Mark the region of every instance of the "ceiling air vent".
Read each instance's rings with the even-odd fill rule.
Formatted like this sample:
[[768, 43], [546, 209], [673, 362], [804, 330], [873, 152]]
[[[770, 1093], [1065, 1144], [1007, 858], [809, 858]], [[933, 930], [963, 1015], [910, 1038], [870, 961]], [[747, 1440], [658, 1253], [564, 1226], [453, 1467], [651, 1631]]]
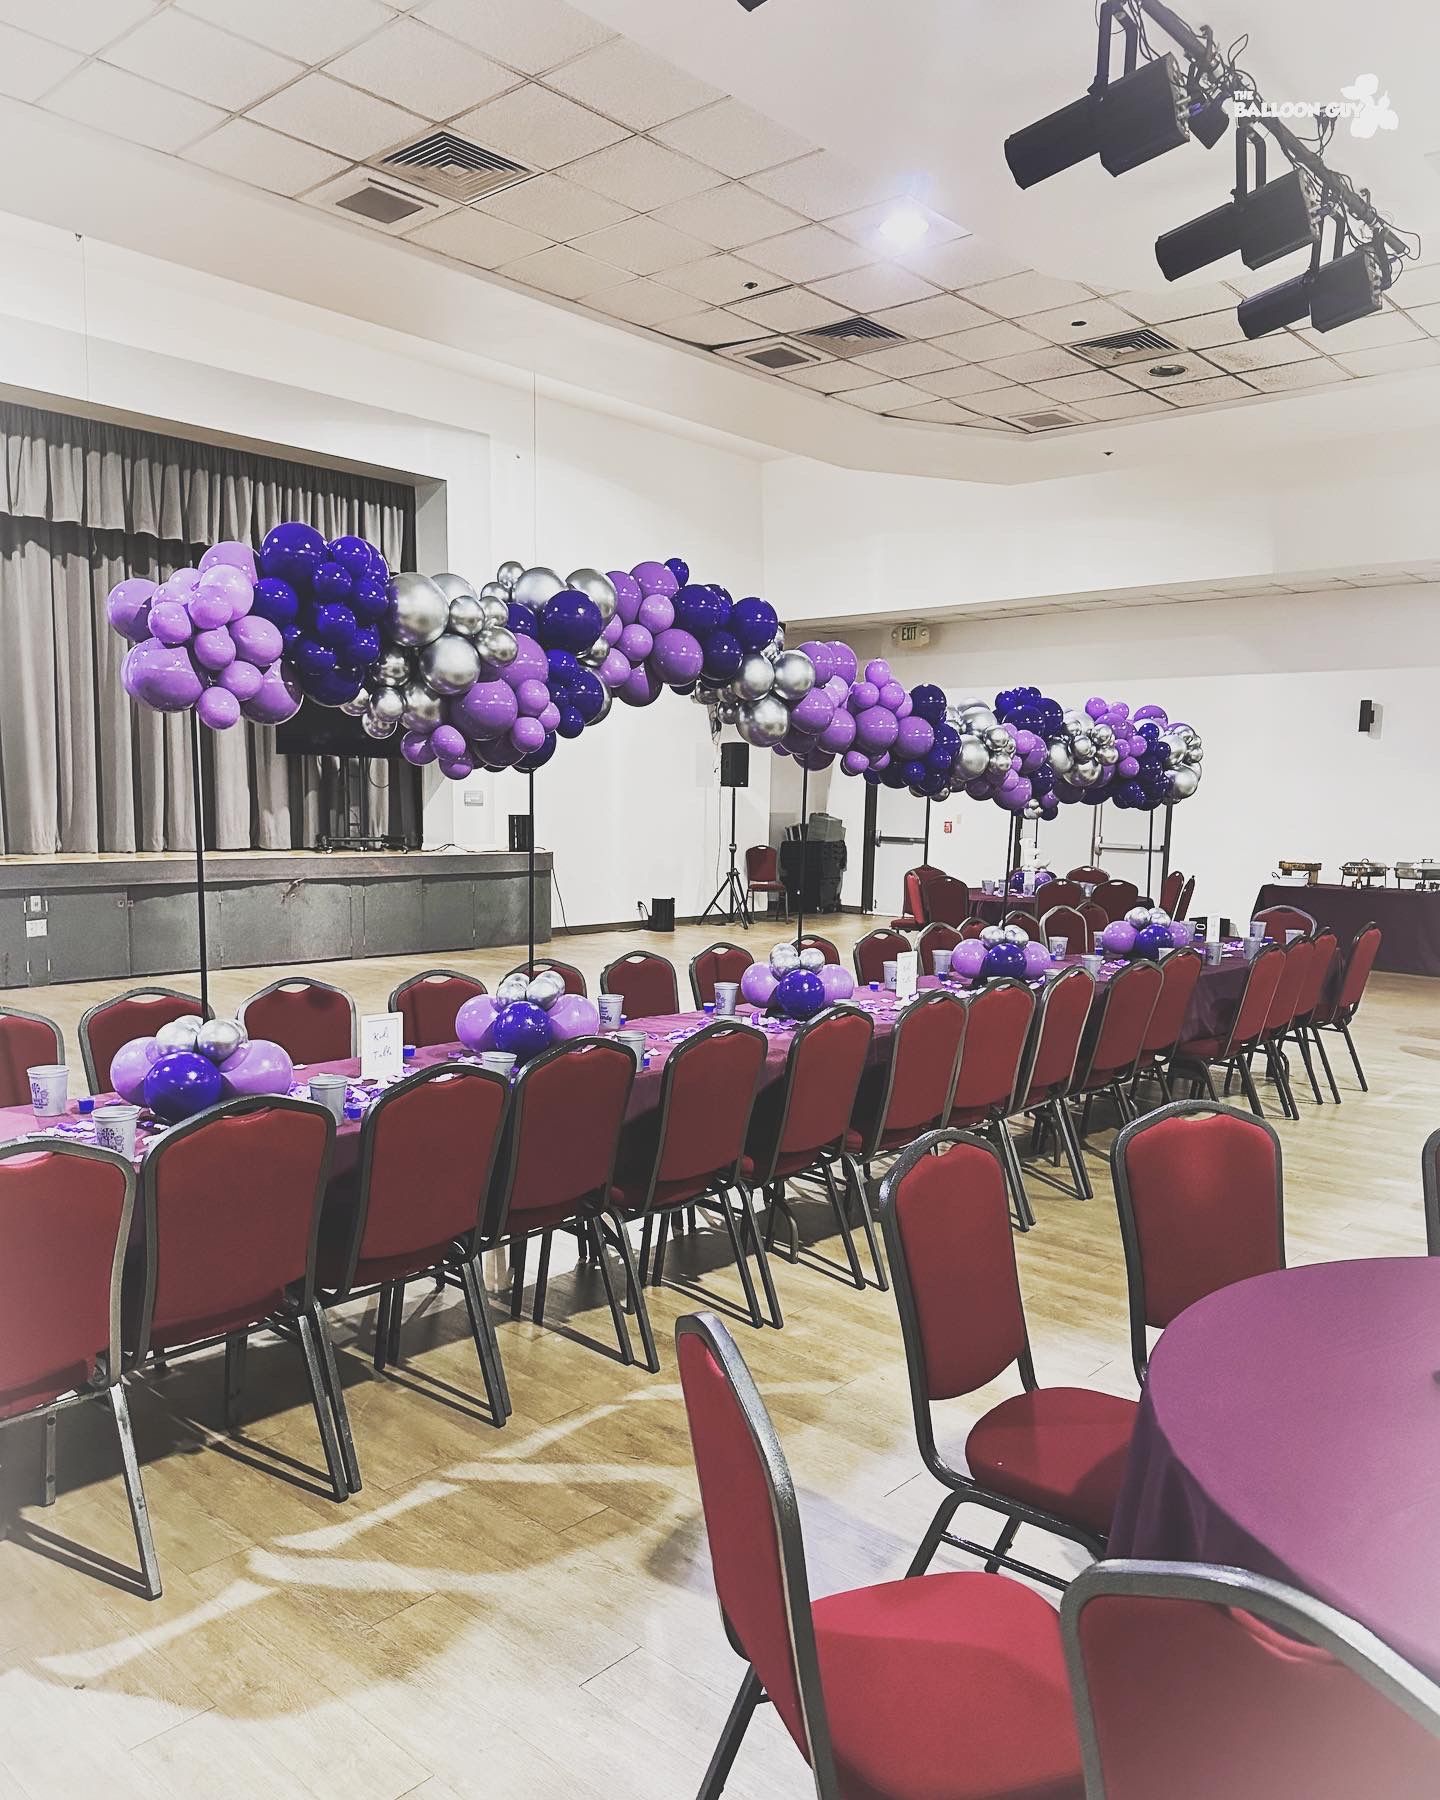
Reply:
[[353, 192], [335, 200], [336, 207], [381, 225], [393, 225], [418, 213], [433, 209], [426, 203], [404, 193], [372, 182], [366, 182]]
[[1109, 368], [1147, 359], [1158, 353], [1172, 353], [1180, 349], [1178, 345], [1151, 328], [1142, 327], [1131, 330], [1086, 340], [1068, 342], [1064, 347], [1100, 367]]
[[1010, 415], [1009, 422], [1020, 426], [1029, 431], [1050, 431], [1087, 422], [1076, 416], [1057, 408], [1024, 414]]
[[851, 357], [909, 341], [902, 334], [863, 316], [853, 316], [835, 323], [796, 333], [796, 337], [800, 342], [836, 357]]
[[718, 354], [730, 360], [741, 362], [771, 374], [784, 374], [799, 368], [817, 365], [831, 359], [813, 351], [794, 339], [772, 338], [718, 347]]
[[376, 166], [402, 172], [407, 181], [450, 200], [467, 204], [531, 177], [535, 171], [469, 141], [451, 131], [441, 129], [386, 155]]

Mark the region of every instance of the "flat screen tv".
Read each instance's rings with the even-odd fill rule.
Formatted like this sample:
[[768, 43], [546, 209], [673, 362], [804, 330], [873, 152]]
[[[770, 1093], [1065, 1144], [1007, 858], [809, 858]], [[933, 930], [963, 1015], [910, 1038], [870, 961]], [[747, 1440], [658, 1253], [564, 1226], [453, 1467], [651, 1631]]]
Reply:
[[295, 716], [276, 728], [276, 746], [281, 754], [298, 756], [311, 755], [395, 759], [399, 754], [400, 732], [385, 739], [373, 739], [365, 732], [360, 721], [336, 708], [323, 706], [307, 698]]

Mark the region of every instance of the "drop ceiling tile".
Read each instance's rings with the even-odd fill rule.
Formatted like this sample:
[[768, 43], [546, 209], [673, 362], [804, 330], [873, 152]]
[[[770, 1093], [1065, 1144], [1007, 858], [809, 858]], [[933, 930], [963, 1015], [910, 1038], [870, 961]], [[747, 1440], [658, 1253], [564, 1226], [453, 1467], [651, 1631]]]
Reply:
[[1059, 347], [1048, 347], [1041, 350], [1025, 352], [997, 359], [989, 359], [991, 368], [1008, 379], [1023, 382], [1060, 379], [1066, 376], [1083, 375], [1090, 368], [1082, 359]]
[[603, 24], [560, 0], [432, 0], [416, 14], [425, 22], [517, 70], [530, 74], [538, 74], [610, 40], [614, 34]]
[[73, 50], [88, 53], [96, 52], [153, 12], [156, 0], [0, 0], [0, 20]]
[[[1131, 384], [1145, 389], [1163, 388], [1176, 382], [1201, 380], [1217, 376], [1220, 372], [1217, 366], [1195, 352], [1183, 353], [1157, 353], [1154, 363], [1142, 361], [1124, 365], [1118, 372]], [[1152, 372], [1156, 367], [1175, 372], [1157, 375]]]
[[250, 116], [257, 122], [352, 159], [364, 159], [425, 132], [427, 120], [319, 72], [313, 72], [251, 109]]
[[914, 378], [915, 383], [938, 397], [949, 398], [962, 397], [1009, 385], [1003, 378], [982, 365], [968, 365], [935, 371]]
[[107, 50], [103, 60], [228, 111], [238, 111], [304, 72], [302, 65], [184, 13], [170, 8], [152, 17]]
[[307, 64], [319, 63], [369, 35], [395, 17], [391, 9], [377, 0], [242, 0], [180, 0], [181, 10], [199, 16], [266, 47]]
[[1424, 331], [1433, 336], [1440, 335], [1440, 304], [1425, 304], [1408, 309], [1407, 316]]
[[721, 177], [703, 165], [640, 137], [631, 137], [567, 166], [567, 177], [635, 211], [648, 212], [686, 198], [719, 184]]
[[627, 272], [589, 256], [568, 245], [555, 245], [500, 267], [498, 272], [508, 278], [562, 297], [578, 300], [608, 287], [618, 286], [629, 279]]
[[1233, 373], [1248, 375], [1253, 370], [1288, 363], [1309, 360], [1317, 354], [1314, 348], [1289, 331], [1277, 331], [1255, 340], [1234, 344], [1212, 346], [1207, 353], [1209, 359], [1219, 367]]
[[911, 343], [891, 346], [868, 353], [854, 360], [889, 377], [903, 379], [920, 378], [957, 367], [955, 359], [930, 343]]
[[835, 324], [851, 315], [848, 310], [801, 287], [790, 286], [764, 296], [733, 303], [732, 310], [739, 315], [775, 331], [789, 333], [814, 329], [824, 325]]
[[700, 241], [653, 218], [638, 216], [576, 240], [575, 247], [637, 275], [649, 275], [691, 263], [703, 255], [706, 248]]
[[[830, 228], [875, 248], [880, 255], [897, 256], [905, 249], [925, 246], [939, 246], [968, 237], [966, 229], [913, 199], [899, 198], [880, 202], [837, 217], [828, 221]], [[907, 221], [922, 220], [927, 228], [920, 238], [897, 241], [886, 234], [885, 225], [899, 215]]]
[[1093, 302], [1094, 296], [1079, 283], [1058, 279], [1031, 270], [1018, 273], [967, 288], [965, 296], [995, 315], [1009, 319], [1079, 303]]
[[652, 134], [660, 141], [733, 178], [749, 175], [803, 155], [813, 147], [804, 139], [733, 98], [725, 98], [708, 107], [655, 128]]
[[658, 209], [657, 217], [725, 251], [779, 234], [803, 223], [800, 217], [738, 183], [728, 183]]
[[1313, 386], [1330, 385], [1351, 379], [1347, 372], [1325, 357], [1318, 356], [1305, 362], [1284, 364], [1247, 372], [1245, 379], [1250, 386], [1266, 393], [1297, 391]]
[[103, 63], [91, 62], [77, 69], [50, 92], [43, 102], [47, 110], [158, 150], [175, 152], [221, 123], [226, 116], [223, 111]]
[[774, 274], [733, 255], [721, 253], [665, 272], [664, 279], [668, 285], [705, 302], [722, 306], [775, 288], [780, 280]]
[[[379, 177], [366, 168], [350, 166], [340, 175], [311, 188], [303, 194], [304, 203], [328, 210], [335, 209], [350, 223], [397, 238], [415, 231], [423, 224], [448, 214], [456, 204], [424, 193], [403, 182]], [[403, 216], [388, 222], [365, 217], [341, 206], [341, 202], [377, 189], [396, 196], [408, 206]]]
[[629, 216], [629, 210], [569, 181], [564, 175], [546, 174], [519, 183], [476, 203], [479, 210], [555, 241], [563, 241], [615, 225]]
[[82, 59], [81, 53], [0, 23], [0, 93], [22, 101], [33, 102], [78, 66]]
[[537, 233], [469, 207], [461, 207], [438, 219], [425, 222], [407, 232], [407, 240], [467, 263], [494, 270], [550, 247], [551, 240]]
[[1070, 402], [1074, 409], [1100, 421], [1111, 421], [1162, 413], [1172, 410], [1164, 400], [1155, 394], [1133, 391], [1129, 393], [1097, 398], [1081, 402]]
[[1239, 323], [1234, 304], [1228, 308], [1180, 320], [1167, 321], [1159, 328], [1164, 336], [1184, 346], [1199, 350], [1206, 350], [1221, 344], [1235, 344], [1245, 341], [1243, 331]]
[[969, 288], [1022, 272], [1023, 265], [994, 247], [971, 236], [938, 245], [921, 244], [895, 253], [894, 260], [944, 288], [953, 289]]
[[937, 297], [937, 290], [918, 276], [891, 263], [883, 262], [814, 283], [816, 290], [858, 312], [872, 314], [878, 309], [895, 307]]
[[1172, 382], [1165, 389], [1165, 397], [1172, 404], [1189, 407], [1254, 398], [1254, 391], [1244, 381], [1233, 375], [1217, 377], [1187, 382]]
[[1032, 410], [1044, 410], [1048, 403], [1045, 397], [1026, 387], [1012, 384], [1004, 387], [977, 393], [966, 397], [965, 404], [970, 411], [989, 417], [1010, 416]]
[[870, 253], [860, 246], [818, 225], [809, 226], [746, 246], [749, 259], [794, 281], [816, 280], [855, 268], [871, 260]]
[[859, 368], [847, 360], [838, 360], [787, 373], [784, 378], [793, 383], [825, 394], [837, 394], [879, 384], [885, 379], [876, 372]]
[[769, 334], [760, 331], [753, 322], [745, 320], [725, 309], [709, 308], [661, 323], [656, 328], [665, 334], [695, 345], [707, 347], [746, 342]]
[[1361, 376], [1379, 375], [1428, 366], [1440, 361], [1440, 345], [1427, 337], [1413, 342], [1343, 353], [1337, 340], [1343, 338], [1340, 332], [1330, 333], [1331, 345], [1327, 346], [1336, 361], [1352, 375]]
[[955, 295], [939, 294], [932, 298], [872, 312], [871, 317], [910, 338], [938, 338], [973, 326], [992, 323], [990, 316], [969, 302]]
[[1413, 341], [1421, 335], [1421, 327], [1412, 321], [1408, 315], [1393, 308], [1388, 307], [1381, 311], [1354, 321], [1330, 333], [1318, 333], [1308, 328], [1300, 330], [1296, 335], [1309, 345], [1333, 355], [1343, 350], [1347, 353]]
[[639, 325], [648, 326], [693, 312], [693, 301], [686, 295], [652, 281], [635, 280], [601, 290], [587, 298], [587, 305], [606, 314]]
[[887, 413], [903, 407], [927, 403], [931, 397], [921, 390], [900, 381], [891, 380], [866, 388], [847, 391], [837, 396], [847, 404], [876, 413]]
[[905, 178], [876, 171], [864, 172], [825, 149], [749, 178], [749, 185], [766, 196], [814, 220], [824, 220], [893, 198], [905, 192]]
[[1227, 309], [1233, 311], [1236, 297], [1232, 289], [1218, 282], [1202, 285], [1169, 287], [1162, 290], [1124, 291], [1110, 296], [1114, 303], [1139, 320], [1157, 324]]
[[1136, 329], [1136, 320], [1111, 302], [1092, 297], [1050, 310], [1022, 316], [1018, 322], [1025, 328], [1057, 343], [1067, 343]]
[[326, 72], [435, 121], [475, 107], [518, 84], [515, 73], [416, 19], [401, 16], [366, 41], [328, 63]]
[[296, 195], [341, 172], [347, 166], [344, 159], [282, 135], [243, 118], [233, 118], [185, 151], [186, 160], [279, 194]]
[[481, 146], [535, 169], [553, 169], [616, 143], [627, 135], [622, 127], [532, 81], [503, 94], [453, 121], [453, 129]]
[[943, 348], [968, 361], [993, 360], [1004, 356], [1045, 350], [1051, 347], [1042, 339], [1016, 325], [1005, 322], [994, 322], [943, 336], [937, 340]]
[[1405, 269], [1397, 279], [1393, 292], [1394, 304], [1407, 309], [1424, 304], [1440, 302], [1440, 263]]
[[638, 132], [647, 130], [723, 98], [719, 90], [683, 71], [629, 39], [615, 38], [555, 70], [547, 78], [547, 84]]
[[1117, 377], [1101, 370], [1065, 376], [1057, 379], [1040, 379], [1034, 381], [1035, 387], [1049, 398], [1063, 403], [1100, 398], [1112, 395], [1124, 395], [1132, 391]]
[[922, 404], [896, 409], [893, 416], [928, 423], [951, 425], [970, 424], [976, 422], [976, 415], [950, 401], [934, 400]]

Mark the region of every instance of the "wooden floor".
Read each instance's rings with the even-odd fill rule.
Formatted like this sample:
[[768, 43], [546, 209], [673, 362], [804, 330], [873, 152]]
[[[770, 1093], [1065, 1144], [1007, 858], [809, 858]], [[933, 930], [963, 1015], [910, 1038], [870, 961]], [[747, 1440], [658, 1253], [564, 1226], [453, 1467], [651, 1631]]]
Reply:
[[[697, 1786], [740, 1676], [713, 1601], [669, 1330], [695, 1299], [671, 1288], [652, 1302], [665, 1365], [658, 1377], [617, 1365], [595, 1278], [572, 1272], [552, 1283], [549, 1329], [502, 1322], [499, 1332], [516, 1410], [503, 1433], [484, 1423], [480, 1381], [458, 1297], [413, 1288], [402, 1369], [379, 1379], [368, 1362], [374, 1307], [356, 1306], [338, 1320], [337, 1339], [366, 1487], [342, 1507], [318, 1491], [319, 1450], [294, 1349], [262, 1338], [252, 1347], [243, 1432], [221, 1435], [221, 1359], [206, 1355], [130, 1392], [166, 1593], [154, 1604], [81, 1569], [87, 1552], [131, 1567], [134, 1549], [105, 1416], [94, 1407], [61, 1418], [59, 1502], [37, 1507], [38, 1440], [26, 1425], [0, 1436], [12, 1535], [0, 1548], [0, 1800], [80, 1795], [352, 1800], [494, 1796], [547, 1800], [685, 1800]], [[939, 1497], [914, 1451], [901, 1346], [891, 1297], [777, 1261], [786, 1330], [734, 1329], [776, 1419], [800, 1489], [814, 1592], [900, 1575]], [[1303, 1104], [1299, 1123], [1282, 1123], [1291, 1261], [1423, 1251], [1418, 1150], [1439, 1119], [1440, 1018], [1432, 982], [1376, 976], [1356, 1030], [1373, 1090], [1361, 1096], [1340, 1050], [1343, 1106]], [[1039, 1225], [1019, 1246], [1039, 1377], [1132, 1393], [1117, 1226], [1104, 1165], [1094, 1159], [1092, 1203], [1034, 1183]], [[727, 1790], [739, 1800], [799, 1800], [814, 1789], [783, 1729], [761, 1709]], [[75, 1025], [84, 1006], [123, 983], [0, 994], [0, 1002], [45, 1009], [63, 1025], [76, 1074]], [[320, 968], [373, 1011], [415, 963], [390, 958]], [[595, 979], [613, 954], [656, 940], [619, 932], [561, 939], [550, 947]], [[222, 1011], [283, 970], [257, 969], [215, 976]], [[502, 950], [444, 959], [490, 978], [506, 973], [520, 953]], [[1012, 1387], [1003, 1383], [954, 1409], [954, 1433]], [[658, 943], [680, 962], [710, 939], [692, 927]], [[1060, 1569], [1066, 1555], [1031, 1532], [1021, 1550]], [[815, 922], [849, 949], [862, 921]], [[780, 932], [757, 927], [750, 940], [761, 953]], [[713, 1280], [723, 1299], [733, 1292], [722, 1262]]]

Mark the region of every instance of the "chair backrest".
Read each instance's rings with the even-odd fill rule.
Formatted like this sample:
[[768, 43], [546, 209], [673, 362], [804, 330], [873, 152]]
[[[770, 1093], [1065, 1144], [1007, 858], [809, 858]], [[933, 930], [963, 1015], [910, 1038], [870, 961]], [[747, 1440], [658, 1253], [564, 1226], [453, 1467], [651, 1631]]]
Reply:
[[1014, 1249], [1004, 1169], [993, 1146], [970, 1134], [948, 1130], [928, 1133], [902, 1152], [880, 1184], [879, 1206], [904, 1340], [917, 1433], [927, 1465], [935, 1458], [930, 1403], [977, 1391], [1018, 1361], [1026, 1387], [1034, 1378]]
[[1043, 883], [1037, 891], [1037, 904], [1043, 904], [1046, 909], [1056, 906], [1078, 906], [1084, 899], [1083, 890], [1078, 883], [1065, 878]]
[[693, 957], [689, 966], [690, 983], [696, 1009], [714, 1001], [716, 982], [721, 981], [740, 981], [755, 959], [750, 951], [742, 947], [721, 941], [713, 944]]
[[281, 979], [262, 988], [241, 1006], [238, 1018], [252, 1037], [278, 1042], [296, 1063], [313, 1063], [349, 1059], [356, 1054], [356, 1008], [348, 993], [331, 984], [300, 976]]
[[256, 1323], [281, 1309], [288, 1296], [305, 1305], [311, 1297], [319, 1215], [332, 1154], [335, 1120], [326, 1109], [311, 1102], [259, 1095], [222, 1104], [174, 1128], [149, 1149], [140, 1179], [147, 1231], [145, 1296], [137, 1317], [126, 1322], [127, 1350], [193, 1343]]
[[1049, 908], [1040, 918], [1039, 926], [1042, 942], [1054, 937], [1064, 937], [1067, 941], [1067, 954], [1080, 955], [1091, 953], [1094, 939], [1091, 926], [1084, 913], [1075, 905], [1057, 905]]
[[744, 1152], [747, 1130], [768, 1045], [764, 1033], [735, 1019], [716, 1020], [677, 1047], [666, 1060], [663, 1070], [653, 1177], [657, 1193], [663, 1184], [731, 1175]]
[[1422, 1150], [1422, 1180], [1428, 1255], [1440, 1257], [1440, 1128], [1427, 1138]]
[[1133, 882], [1121, 879], [1109, 878], [1097, 886], [1089, 900], [1105, 912], [1108, 920], [1112, 922], [1121, 919], [1127, 911], [1139, 903], [1139, 889]]
[[1012, 1112], [1066, 1094], [1073, 1080], [1084, 1030], [1097, 987], [1089, 971], [1077, 965], [1067, 968], [1044, 989], [1039, 1002], [1029, 1058], [1016, 1089]]
[[1174, 916], [1185, 879], [1183, 872], [1178, 869], [1171, 869], [1165, 876], [1162, 882], [1158, 903], [1161, 908]]
[[1195, 887], [1195, 878], [1192, 874], [1185, 880], [1173, 912], [1173, 918], [1180, 920], [1188, 919]]
[[110, 1068], [114, 1055], [125, 1043], [137, 1037], [153, 1036], [160, 1027], [180, 1017], [211, 1017], [197, 996], [166, 988], [142, 986], [90, 1007], [82, 1016], [79, 1026], [80, 1049], [90, 1091], [96, 1094], [110, 1092]]
[[1317, 931], [1310, 944], [1310, 955], [1293, 1014], [1295, 1018], [1308, 1018], [1320, 1004], [1329, 983], [1338, 953], [1338, 940], [1334, 931], [1327, 927]]
[[510, 1091], [509, 1081], [498, 1073], [469, 1066], [441, 1064], [421, 1071], [388, 1088], [367, 1110], [361, 1132], [355, 1226], [343, 1288], [380, 1280], [436, 1265], [454, 1240], [468, 1240], [477, 1228], [501, 1140]]
[[619, 994], [623, 1000], [625, 1016], [633, 1019], [673, 1014], [679, 1011], [677, 975], [674, 966], [665, 958], [650, 951], [636, 951], [615, 959], [602, 971], [600, 992]]
[[967, 1001], [967, 1023], [950, 1115], [957, 1123], [974, 1122], [1008, 1107], [1019, 1080], [1019, 1072], [1034, 1019], [1036, 1004], [1034, 992], [1022, 981], [1002, 980], [990, 983]]
[[1269, 1122], [1237, 1109], [1205, 1100], [1169, 1104], [1126, 1125], [1111, 1147], [1111, 1161], [1129, 1288], [1132, 1358], [1141, 1381], [1148, 1361], [1146, 1326], [1162, 1328], [1193, 1302], [1239, 1280], [1285, 1267], [1281, 1141]]
[[[775, 1158], [814, 1154], [842, 1142], [851, 1118], [873, 1035], [873, 1020], [864, 1010], [844, 1004], [828, 1008], [796, 1029], [787, 1057], [785, 1074], [779, 1090], [767, 1103], [775, 1108], [778, 1121], [773, 1140]], [[770, 1171], [760, 1166], [756, 1177], [764, 1179]]]
[[402, 1015], [405, 1042], [420, 1047], [450, 1043], [456, 1040], [456, 1018], [459, 1010], [470, 998], [487, 993], [486, 985], [476, 978], [458, 971], [436, 968], [417, 974], [396, 987], [389, 996], [388, 1009]]
[[748, 847], [745, 853], [745, 864], [747, 883], [764, 882], [775, 882], [778, 878], [778, 858], [776, 849], [768, 844]]
[[1034, 913], [1018, 908], [1008, 912], [1003, 922], [1007, 926], [1014, 925], [1023, 930], [1031, 941], [1040, 941], [1043, 935], [1038, 919]]
[[1298, 1590], [1232, 1567], [1116, 1560], [1091, 1564], [1071, 1582], [1061, 1602], [1061, 1620], [1089, 1800], [1327, 1800], [1414, 1800], [1440, 1792], [1440, 1689], [1357, 1622]]
[[919, 955], [919, 967], [921, 973], [933, 975], [935, 971], [934, 952], [939, 949], [952, 949], [962, 941], [963, 931], [951, 925], [936, 922], [927, 926], [920, 933], [915, 946]]
[[1088, 865], [1074, 868], [1068, 871], [1067, 879], [1086, 885], [1098, 886], [1110, 879], [1107, 872], [1103, 868]]
[[1262, 1034], [1266, 1026], [1277, 987], [1285, 974], [1285, 953], [1276, 946], [1269, 946], [1259, 952], [1251, 961], [1242, 993], [1234, 1014], [1227, 1043], [1222, 1050], [1222, 1058], [1238, 1047], [1252, 1043]]
[[1130, 1074], [1142, 1053], [1148, 1028], [1165, 982], [1160, 965], [1143, 959], [1121, 968], [1099, 992], [1095, 1001], [1098, 1017], [1089, 1032], [1078, 1089], [1084, 1091], [1103, 1087]]
[[1253, 919], [1266, 925], [1266, 935], [1283, 945], [1288, 932], [1301, 931], [1308, 937], [1317, 929], [1317, 922], [1313, 916], [1296, 907], [1285, 905], [1275, 905], [1253, 914]]
[[1381, 945], [1382, 934], [1378, 925], [1371, 923], [1362, 928], [1353, 941], [1338, 985], [1335, 1012], [1347, 1022], [1359, 1005]]
[[961, 940], [975, 938], [981, 936], [990, 921], [978, 916], [972, 916], [964, 921], [960, 928]]
[[1082, 902], [1078, 909], [1090, 929], [1092, 946], [1096, 943], [1107, 925], [1111, 922], [1110, 917], [1105, 908], [1096, 905], [1092, 899]]
[[940, 990], [925, 990], [901, 1014], [891, 1034], [881, 1096], [869, 1128], [868, 1154], [885, 1138], [901, 1132], [910, 1137], [941, 1127], [947, 1117], [968, 1019], [966, 1006], [955, 994]]
[[134, 1167], [112, 1152], [48, 1139], [43, 1148], [23, 1141], [0, 1147], [0, 1420], [30, 1410], [95, 1381], [114, 1382], [120, 1371], [120, 1290], [135, 1193]]
[[924, 886], [919, 869], [912, 869], [905, 874], [903, 886], [904, 900], [903, 909], [904, 915], [920, 924], [927, 922]]
[[1288, 1030], [1298, 1008], [1301, 992], [1306, 984], [1313, 961], [1314, 944], [1309, 938], [1297, 939], [1280, 950], [1284, 966], [1267, 1014], [1265, 1027], [1267, 1035]]
[[32, 1101], [27, 1069], [36, 1065], [64, 1063], [65, 1059], [63, 1036], [59, 1028], [50, 1020], [38, 1015], [16, 1009], [0, 1007], [0, 1106], [6, 1107], [27, 1105]]
[[803, 950], [807, 948], [820, 949], [827, 963], [839, 966], [842, 960], [838, 947], [828, 938], [815, 934], [807, 933], [800, 936], [796, 941], [796, 949]]
[[1194, 991], [1204, 965], [1201, 953], [1193, 948], [1175, 949], [1161, 964], [1162, 985], [1145, 1033], [1143, 1048], [1146, 1053], [1169, 1053], [1180, 1038]]
[[576, 966], [560, 961], [544, 957], [535, 959], [532, 963], [519, 966], [509, 973], [524, 975], [528, 980], [539, 974], [549, 972], [560, 975], [565, 984], [564, 991], [569, 994], [587, 998], [588, 992], [585, 976]]
[[755, 1671], [776, 1712], [813, 1769], [818, 1800], [840, 1800], [819, 1672], [799, 1515], [792, 1479], [768, 1414], [741, 1355], [725, 1326], [711, 1314], [683, 1316], [677, 1323], [677, 1359], [701, 1497], [714, 1583], [726, 1630]]
[[627, 1048], [612, 1039], [592, 1037], [568, 1040], [528, 1062], [514, 1083], [506, 1143], [491, 1184], [483, 1231], [490, 1242], [530, 1228], [532, 1218], [555, 1222], [572, 1215], [588, 1202], [607, 1203], [620, 1135], [636, 1071], [635, 1059]]
[[959, 927], [970, 912], [970, 890], [964, 882], [948, 875], [942, 875], [925, 885], [926, 923], [935, 922]]
[[913, 947], [906, 935], [892, 929], [881, 927], [869, 932], [855, 944], [853, 954], [854, 968], [859, 983], [880, 982], [884, 979], [884, 963], [910, 951]]

